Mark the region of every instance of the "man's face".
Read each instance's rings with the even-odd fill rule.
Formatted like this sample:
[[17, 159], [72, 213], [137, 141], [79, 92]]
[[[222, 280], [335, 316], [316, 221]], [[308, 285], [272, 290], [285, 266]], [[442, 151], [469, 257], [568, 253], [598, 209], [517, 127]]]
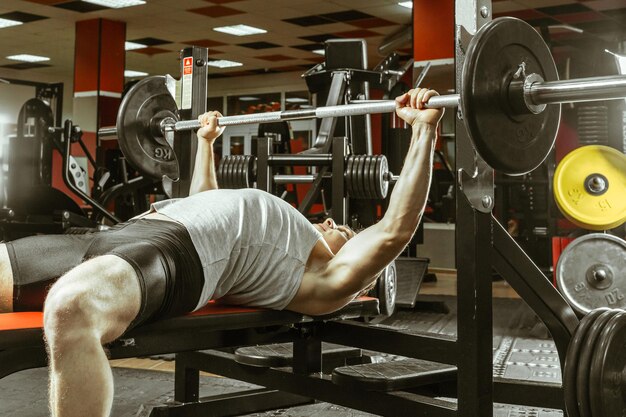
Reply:
[[338, 226], [330, 217], [321, 223], [314, 224], [314, 227], [321, 232], [324, 239], [331, 250], [335, 254], [342, 248], [345, 243], [355, 235], [355, 232], [347, 226], [340, 225]]

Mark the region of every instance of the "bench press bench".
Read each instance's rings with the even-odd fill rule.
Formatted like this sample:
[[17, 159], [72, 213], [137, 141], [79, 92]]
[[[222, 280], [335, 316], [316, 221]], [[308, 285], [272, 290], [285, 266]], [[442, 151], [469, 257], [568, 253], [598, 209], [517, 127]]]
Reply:
[[[282, 311], [221, 305], [212, 301], [198, 311], [182, 316], [159, 321], [135, 328], [114, 342], [107, 345], [111, 359], [115, 359], [202, 350], [207, 349], [270, 343], [293, 340], [294, 336], [291, 329], [299, 324], [317, 321], [332, 320], [374, 316], [379, 314], [378, 300], [370, 297], [363, 297], [353, 301], [342, 309], [326, 316], [312, 317], [289, 311]], [[21, 370], [47, 366], [47, 358], [43, 337], [43, 313], [39, 312], [0, 313], [0, 378]]]

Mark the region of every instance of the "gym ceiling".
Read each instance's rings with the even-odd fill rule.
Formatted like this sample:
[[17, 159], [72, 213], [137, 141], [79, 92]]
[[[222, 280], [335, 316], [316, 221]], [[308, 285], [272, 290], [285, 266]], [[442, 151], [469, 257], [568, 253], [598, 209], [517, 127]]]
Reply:
[[[304, 71], [324, 59], [313, 51], [322, 49], [322, 42], [329, 38], [365, 38], [368, 42], [369, 65], [373, 66], [382, 58], [376, 50], [385, 37], [399, 30], [413, 20], [411, 10], [397, 4], [399, 0], [149, 0], [143, 5], [117, 9], [107, 8], [82, 1], [66, 0], [1, 0], [0, 5], [0, 18], [15, 20], [24, 24], [0, 29], [0, 74], [36, 80], [38, 74], [65, 77], [73, 73], [74, 25], [76, 21], [98, 18], [126, 21], [127, 25], [127, 40], [145, 44], [145, 48], [128, 51], [126, 55], [126, 69], [154, 74], [179, 74], [178, 51], [192, 44], [209, 47], [210, 59], [242, 62], [242, 66], [231, 68], [210, 68], [211, 76], [239, 76], [271, 72]], [[626, 0], [504, 0], [492, 2], [494, 17], [509, 15], [523, 19], [549, 35], [555, 54], [573, 52], [587, 48], [602, 52], [605, 47], [616, 49], [617, 42], [626, 40]], [[240, 37], [213, 31], [214, 27], [241, 24], [266, 29], [267, 33]], [[49, 61], [38, 63], [22, 63], [5, 58], [17, 54], [30, 54], [50, 57]], [[411, 55], [410, 44], [401, 53]]]

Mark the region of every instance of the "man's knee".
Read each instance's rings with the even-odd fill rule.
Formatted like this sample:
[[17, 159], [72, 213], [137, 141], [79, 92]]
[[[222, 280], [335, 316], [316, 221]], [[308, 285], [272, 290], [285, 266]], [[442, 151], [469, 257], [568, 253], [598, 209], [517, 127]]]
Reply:
[[75, 268], [60, 279], [50, 290], [44, 306], [44, 331], [50, 344], [72, 342], [83, 337], [98, 337], [102, 343], [106, 343], [119, 336], [135, 317], [138, 311], [141, 298], [134, 269], [125, 261], [118, 257], [107, 255], [87, 261]]
[[49, 344], [53, 347], [64, 342], [73, 343], [91, 331], [93, 327], [91, 317], [93, 311], [90, 306], [90, 302], [88, 294], [84, 291], [73, 289], [69, 284], [55, 289], [53, 293], [51, 292], [46, 300], [44, 307], [44, 331]]

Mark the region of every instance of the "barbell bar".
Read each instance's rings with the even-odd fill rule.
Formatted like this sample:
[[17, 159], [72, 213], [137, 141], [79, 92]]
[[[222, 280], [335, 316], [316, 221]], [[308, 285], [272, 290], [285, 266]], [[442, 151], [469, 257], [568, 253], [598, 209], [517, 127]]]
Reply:
[[[522, 89], [523, 98], [536, 106], [550, 104], [557, 104], [590, 101], [618, 99], [626, 97], [626, 76], [604, 76], [557, 81], [537, 81], [523, 84]], [[319, 107], [311, 109], [291, 110], [230, 116], [218, 117], [218, 125], [223, 127], [230, 126], [323, 118], [357, 116], [362, 115], [394, 112], [396, 108], [395, 100], [382, 100], [360, 103]], [[188, 120], [176, 121], [171, 118], [164, 118], [160, 123], [160, 127], [164, 132], [171, 130], [176, 132], [200, 129], [201, 123], [197, 120]], [[460, 94], [451, 94], [431, 97], [424, 106], [431, 109], [459, 107]], [[111, 136], [117, 134], [117, 130], [114, 126], [98, 130], [99, 136]]]

